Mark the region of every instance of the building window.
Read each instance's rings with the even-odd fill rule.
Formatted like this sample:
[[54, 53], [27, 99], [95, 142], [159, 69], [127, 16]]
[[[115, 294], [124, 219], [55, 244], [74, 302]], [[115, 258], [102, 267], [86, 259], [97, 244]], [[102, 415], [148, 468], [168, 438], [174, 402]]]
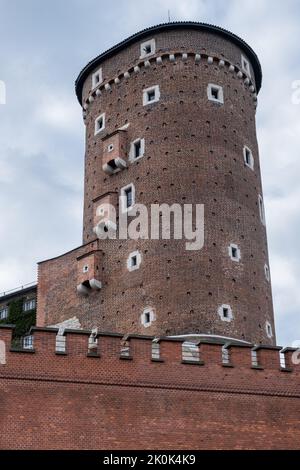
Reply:
[[228, 305], [221, 305], [218, 309], [218, 315], [220, 316], [221, 320], [227, 322], [231, 322], [233, 318], [232, 310], [230, 306]]
[[121, 197], [122, 211], [125, 212], [129, 211], [134, 205], [135, 203], [135, 189], [133, 184], [129, 184], [129, 185], [122, 188], [121, 191]]
[[95, 123], [95, 135], [96, 135], [102, 131], [105, 127], [105, 113], [102, 114], [96, 118]]
[[107, 148], [108, 152], [112, 152], [114, 149], [114, 145], [113, 144], [109, 144]]
[[33, 337], [32, 335], [28, 335], [23, 338], [23, 349], [33, 349]]
[[31, 300], [26, 300], [23, 305], [23, 311], [25, 312], [33, 310], [36, 308], [36, 299], [29, 299]]
[[127, 268], [129, 271], [133, 271], [139, 269], [141, 262], [141, 255], [139, 251], [135, 251], [130, 254], [127, 260]]
[[241, 257], [240, 249], [239, 249], [237, 245], [233, 244], [231, 244], [228, 249], [229, 251], [229, 255], [231, 259], [232, 260], [238, 262], [240, 261]]
[[222, 104], [224, 103], [224, 99], [223, 88], [220, 86], [212, 84], [209, 84], [207, 90], [208, 99], [212, 101], [217, 103]]
[[131, 143], [129, 155], [129, 159], [130, 161], [134, 161], [144, 156], [145, 148], [145, 140], [143, 139], [137, 139]]
[[99, 84], [101, 84], [103, 80], [102, 77], [102, 68], [101, 68], [96, 71], [96, 72], [92, 74], [92, 89], [96, 88]]
[[3, 320], [8, 318], [8, 307], [0, 307], [0, 320]]
[[150, 308], [145, 308], [141, 316], [141, 322], [144, 327], [149, 327], [155, 319], [154, 311]]
[[82, 273], [87, 273], [89, 270], [89, 266], [87, 265], [85, 265], [82, 270], [84, 272]]
[[268, 282], [270, 282], [270, 272], [269, 267], [266, 263], [264, 266], [265, 277]]
[[258, 202], [260, 218], [263, 225], [265, 225], [265, 215], [264, 204], [263, 199], [261, 195], [259, 195], [258, 198]]
[[141, 59], [149, 56], [155, 53], [156, 47], [155, 43], [155, 39], [152, 39], [142, 43], [141, 46], [140, 53], [141, 51], [140, 57]]
[[273, 336], [273, 332], [272, 327], [270, 323], [270, 322], [267, 321], [266, 324], [266, 331], [268, 338], [272, 338]]
[[246, 165], [253, 170], [254, 168], [254, 158], [251, 150], [246, 146], [244, 146], [243, 152], [245, 165]]
[[241, 62], [243, 71], [249, 76], [251, 77], [250, 64], [248, 60], [242, 55], [241, 58]]
[[159, 85], [157, 85], [143, 90], [143, 104], [144, 106], [159, 101], [160, 97], [160, 92]]

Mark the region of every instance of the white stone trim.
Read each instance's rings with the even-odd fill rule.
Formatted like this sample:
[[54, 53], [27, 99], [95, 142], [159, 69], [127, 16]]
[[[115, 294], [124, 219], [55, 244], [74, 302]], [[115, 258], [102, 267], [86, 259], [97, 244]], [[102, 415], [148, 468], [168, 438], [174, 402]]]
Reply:
[[[224, 95], [222, 86], [216, 85], [217, 84], [213, 84], [209, 83], [207, 89], [207, 95], [209, 100], [215, 102], [215, 103], [224, 104]], [[215, 98], [213, 94], [213, 90], [217, 90], [218, 94], [218, 98]]]
[[[127, 259], [127, 270], [131, 272], [136, 270], [139, 269], [141, 262], [142, 258], [141, 257], [141, 253], [137, 250], [131, 253], [130, 253]], [[136, 264], [134, 265], [132, 265], [132, 260], [135, 256], [136, 260]]]
[[[253, 154], [250, 148], [245, 145], [243, 148], [243, 152], [244, 162], [247, 167], [248, 167], [252, 170], [254, 170], [254, 159]], [[250, 161], [248, 164], [247, 159], [247, 152], [249, 152], [250, 160]]]
[[[150, 326], [154, 320], [155, 322], [156, 316], [153, 309], [150, 307], [146, 307], [141, 315], [141, 324], [146, 328]], [[149, 320], [149, 321], [146, 320], [150, 319]]]
[[241, 62], [242, 70], [250, 77], [251, 77], [251, 73], [250, 64], [249, 60], [242, 54], [241, 57]]
[[[145, 150], [145, 139], [143, 138], [138, 138], [131, 142], [130, 146], [129, 157], [129, 161], [133, 162], [138, 160], [144, 156]], [[141, 153], [139, 157], [135, 157], [135, 144], [138, 142], [142, 143], [141, 144]]]
[[267, 224], [266, 223], [265, 217], [265, 213], [263, 197], [260, 195], [258, 195], [258, 201], [259, 211], [260, 219], [263, 225]]
[[[229, 255], [232, 261], [239, 262], [241, 258], [241, 252], [238, 246], [239, 245], [234, 244], [230, 244], [228, 248]], [[236, 250], [236, 256], [233, 256], [233, 250]]]
[[[230, 306], [231, 305], [224, 304], [218, 307], [218, 312], [217, 312], [220, 317], [222, 321], [227, 322], [231, 322], [233, 319], [233, 315], [232, 310]], [[224, 316], [224, 310], [227, 310], [227, 316]]]
[[[99, 69], [95, 71], [92, 75], [92, 88], [93, 90], [103, 82], [102, 67], [99, 68]], [[98, 77], [98, 81], [97, 79]]]
[[[100, 114], [95, 120], [95, 130], [94, 135], [96, 135], [103, 131], [105, 128], [105, 113]], [[102, 120], [102, 126], [103, 127], [99, 128], [99, 122], [102, 118], [103, 122]]]
[[265, 327], [268, 338], [272, 338], [273, 336], [273, 331], [271, 323], [268, 321], [266, 321]]
[[[160, 90], [159, 85], [155, 85], [143, 90], [143, 106], [145, 106], [159, 101], [160, 97]], [[150, 92], [154, 92], [154, 99], [150, 101], [149, 100], [149, 94]]]
[[[134, 207], [135, 203], [135, 187], [133, 183], [131, 183], [121, 188], [121, 209], [123, 213], [128, 212]], [[131, 188], [132, 190], [132, 202], [131, 206], [127, 207], [126, 204], [127, 199], [126, 198], [126, 190], [128, 189]]]
[[[140, 44], [140, 59], [142, 59], [150, 56], [156, 53], [156, 43], [154, 38], [152, 39], [151, 39]], [[147, 48], [150, 47], [150, 51], [148, 53], [145, 49]]]
[[265, 263], [264, 268], [265, 277], [268, 282], [270, 282], [270, 271], [269, 267], [267, 263]]

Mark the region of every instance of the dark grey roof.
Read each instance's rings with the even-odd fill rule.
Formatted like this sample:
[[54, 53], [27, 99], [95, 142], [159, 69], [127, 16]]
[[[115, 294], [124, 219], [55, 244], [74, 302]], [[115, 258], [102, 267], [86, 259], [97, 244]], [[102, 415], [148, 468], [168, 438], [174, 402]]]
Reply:
[[112, 56], [116, 53], [125, 48], [136, 41], [141, 39], [149, 35], [149, 33], [158, 33], [170, 30], [179, 29], [192, 29], [206, 31], [222, 36], [236, 44], [244, 51], [251, 61], [254, 70], [257, 90], [258, 93], [260, 89], [262, 81], [262, 72], [259, 60], [256, 54], [250, 46], [243, 40], [236, 35], [218, 26], [197, 22], [173, 22], [160, 24], [156, 26], [150, 27], [138, 32], [126, 39], [99, 55], [88, 63], [82, 70], [76, 80], [75, 85], [76, 94], [79, 102], [82, 103], [82, 89], [85, 80], [92, 70], [100, 64], [104, 60]]

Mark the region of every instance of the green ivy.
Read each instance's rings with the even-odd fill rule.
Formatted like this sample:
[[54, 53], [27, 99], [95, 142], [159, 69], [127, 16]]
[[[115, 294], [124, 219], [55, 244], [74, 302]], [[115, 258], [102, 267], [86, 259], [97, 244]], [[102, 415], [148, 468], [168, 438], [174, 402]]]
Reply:
[[0, 324], [11, 324], [15, 325], [15, 329], [13, 334], [13, 338], [17, 339], [25, 335], [29, 332], [30, 328], [36, 324], [36, 309], [28, 311], [23, 311], [23, 303], [24, 299], [22, 298], [10, 302], [9, 307], [9, 311], [8, 318], [0, 321]]

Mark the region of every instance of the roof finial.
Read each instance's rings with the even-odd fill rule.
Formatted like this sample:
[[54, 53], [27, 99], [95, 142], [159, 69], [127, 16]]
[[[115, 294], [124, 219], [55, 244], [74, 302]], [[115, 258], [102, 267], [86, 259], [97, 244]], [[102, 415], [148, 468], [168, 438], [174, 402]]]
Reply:
[[171, 20], [170, 10], [168, 8], [168, 21], [170, 24]]

